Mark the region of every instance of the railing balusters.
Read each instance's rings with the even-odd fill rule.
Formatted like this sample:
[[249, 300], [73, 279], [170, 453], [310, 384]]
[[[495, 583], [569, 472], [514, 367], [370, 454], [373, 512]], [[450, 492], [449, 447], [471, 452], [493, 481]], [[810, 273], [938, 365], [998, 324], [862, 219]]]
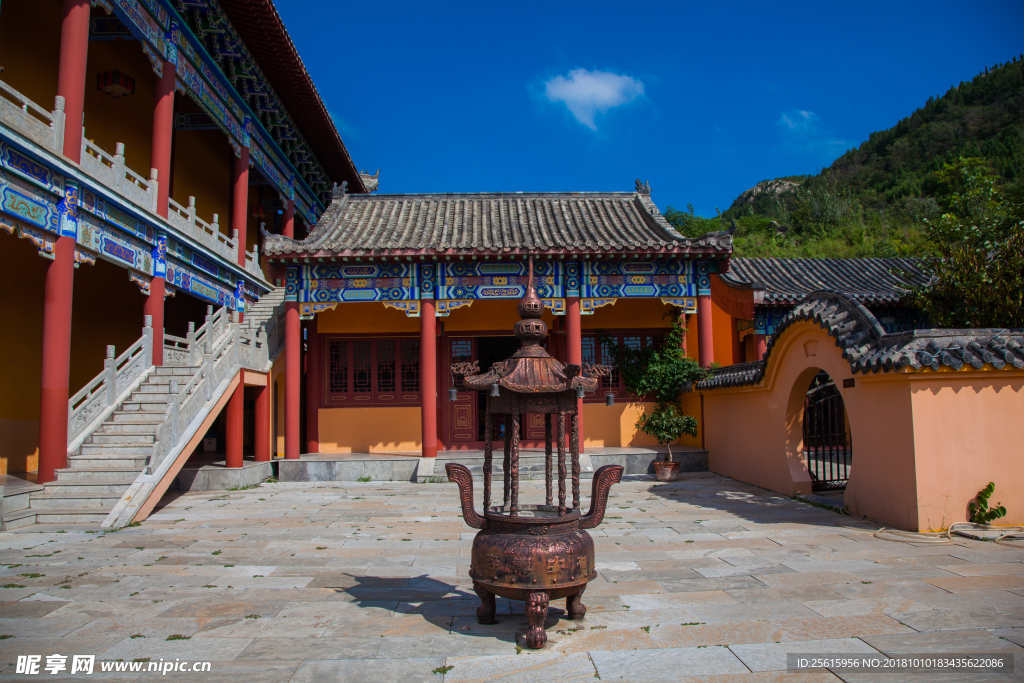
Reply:
[[117, 374], [115, 348], [114, 344], [106, 346], [106, 357], [104, 364], [105, 379], [107, 398], [107, 407], [114, 404], [117, 396], [116, 387], [116, 378]]

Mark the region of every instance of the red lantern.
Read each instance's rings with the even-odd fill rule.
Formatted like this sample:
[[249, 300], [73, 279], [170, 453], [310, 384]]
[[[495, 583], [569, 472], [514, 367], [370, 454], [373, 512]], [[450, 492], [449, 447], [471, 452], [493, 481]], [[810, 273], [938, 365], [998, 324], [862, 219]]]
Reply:
[[106, 93], [116, 98], [131, 95], [135, 93], [135, 79], [115, 69], [98, 74], [97, 79], [97, 88]]

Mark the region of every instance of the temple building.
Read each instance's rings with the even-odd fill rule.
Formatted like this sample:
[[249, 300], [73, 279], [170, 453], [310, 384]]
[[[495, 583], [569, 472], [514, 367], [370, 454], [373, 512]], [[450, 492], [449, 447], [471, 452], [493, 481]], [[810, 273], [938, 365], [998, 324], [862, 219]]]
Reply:
[[[356, 195], [376, 186], [379, 178], [358, 172], [270, 0], [43, 0], [3, 3], [0, 16], [0, 305], [5, 323], [2, 352], [7, 361], [0, 383], [0, 473], [37, 473], [49, 497], [72, 494], [59, 480], [92, 477], [108, 495], [124, 488], [160, 457], [188, 443], [166, 445], [184, 434], [165, 428], [171, 402], [186, 407], [192, 391], [231, 369], [210, 370], [224, 356], [240, 368], [224, 387], [213, 386], [202, 414], [214, 412], [220, 445], [242, 458], [242, 435], [224, 424], [244, 424], [245, 451], [269, 460], [272, 428], [264, 423], [278, 413], [283, 424], [283, 396], [271, 401], [270, 384], [283, 378], [283, 363], [274, 364], [284, 334], [276, 324], [283, 309], [267, 271], [259, 228], [286, 235], [302, 235], [319, 220], [337, 183]], [[127, 438], [113, 427], [133, 407], [140, 436]], [[229, 406], [217, 406], [218, 390], [231, 391]], [[205, 329], [228, 341], [202, 342]], [[179, 386], [180, 400], [168, 401], [170, 386]], [[160, 398], [137, 402], [137, 395], [149, 391]]]
[[[677, 314], [692, 319], [687, 336], [688, 351], [706, 365], [718, 357], [733, 363], [728, 328], [733, 322], [711, 300], [711, 279], [728, 269], [732, 246], [728, 234], [684, 238], [665, 220], [651, 198], [650, 186], [637, 180], [634, 192], [354, 195], [337, 188], [332, 203], [304, 240], [266, 234], [264, 252], [285, 287], [286, 306], [306, 322], [305, 444], [285, 442], [287, 458], [303, 452], [374, 452], [417, 451], [432, 457], [441, 449], [478, 449], [483, 443], [482, 397], [466, 390], [445, 370], [454, 362], [478, 361], [482, 372], [514, 351], [517, 343], [507, 333], [517, 318], [516, 305], [525, 292], [528, 256], [534, 257], [537, 286], [550, 336], [548, 352], [565, 363], [609, 363], [605, 337], [638, 349], [657, 343]], [[617, 446], [645, 443], [634, 427], [640, 407], [620, 400], [611, 416], [604, 405], [625, 396], [621, 378], [612, 372], [593, 397], [583, 398], [581, 436], [584, 446]], [[540, 416], [527, 417], [526, 443], [539, 443], [544, 429]], [[722, 324], [722, 349], [715, 335], [715, 318]]]

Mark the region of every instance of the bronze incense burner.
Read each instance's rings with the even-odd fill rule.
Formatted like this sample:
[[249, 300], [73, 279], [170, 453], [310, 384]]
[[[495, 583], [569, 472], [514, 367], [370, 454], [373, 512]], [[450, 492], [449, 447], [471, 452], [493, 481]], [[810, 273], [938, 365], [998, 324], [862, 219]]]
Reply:
[[[459, 485], [463, 518], [470, 527], [482, 530], [474, 538], [470, 574], [482, 605], [477, 611], [479, 623], [494, 623], [496, 596], [525, 601], [530, 627], [525, 638], [528, 648], [539, 649], [547, 641], [544, 625], [550, 601], [566, 597], [568, 617], [579, 621], [587, 611], [581, 600], [588, 582], [596, 577], [593, 540], [585, 530], [601, 523], [611, 486], [621, 480], [622, 466], [603, 466], [594, 473], [590, 511], [580, 513], [580, 475], [578, 425], [578, 398], [597, 389], [598, 379], [608, 374], [611, 368], [597, 365], [565, 365], [550, 356], [541, 345], [549, 332], [541, 317], [543, 308], [534, 288], [531, 258], [526, 292], [517, 309], [521, 318], [513, 330], [522, 347], [508, 359], [494, 364], [482, 375], [476, 362], [452, 364], [452, 374], [462, 377], [465, 388], [487, 392], [483, 478], [483, 516], [474, 510], [472, 474], [463, 464], [447, 463], [447, 478]], [[524, 414], [545, 414], [545, 505], [519, 505], [520, 437]], [[493, 439], [499, 425], [504, 424], [503, 504], [491, 505]], [[555, 421], [558, 489], [557, 504], [553, 501], [553, 417]], [[567, 506], [566, 431], [571, 469], [572, 502]]]

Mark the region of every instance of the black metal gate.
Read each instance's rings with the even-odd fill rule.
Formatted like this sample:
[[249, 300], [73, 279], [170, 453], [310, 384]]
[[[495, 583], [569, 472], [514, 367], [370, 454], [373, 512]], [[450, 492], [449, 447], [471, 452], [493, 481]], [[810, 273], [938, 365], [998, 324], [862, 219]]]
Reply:
[[806, 395], [803, 420], [803, 432], [804, 454], [807, 461], [813, 491], [838, 490], [846, 487], [852, 462], [852, 440], [847, 429], [845, 409], [842, 395], [828, 374], [822, 370], [812, 381]]

